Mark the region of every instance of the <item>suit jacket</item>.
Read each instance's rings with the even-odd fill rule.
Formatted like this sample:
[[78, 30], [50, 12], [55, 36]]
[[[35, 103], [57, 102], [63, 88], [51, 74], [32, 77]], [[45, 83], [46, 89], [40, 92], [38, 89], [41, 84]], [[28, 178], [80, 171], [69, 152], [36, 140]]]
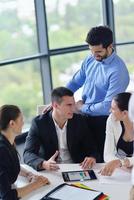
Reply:
[[[31, 127], [28, 135], [26, 140], [24, 152], [24, 162], [37, 170], [39, 170], [38, 168], [39, 164], [45, 160], [43, 159], [48, 160], [55, 152], [55, 151], [59, 149], [58, 146], [58, 140], [55, 126], [54, 122], [52, 118], [52, 112], [47, 112], [46, 114], [40, 115], [33, 119]], [[97, 153], [93, 135], [89, 129], [85, 117], [79, 114], [74, 114], [73, 118], [68, 120], [67, 127], [67, 144], [69, 152], [73, 161], [73, 162], [78, 163], [83, 161], [86, 156], [90, 156], [95, 157], [99, 162], [99, 154]], [[41, 157], [39, 154], [41, 146], [42, 147], [44, 151], [44, 153]]]
[[15, 149], [9, 142], [1, 133], [0, 136], [0, 196], [2, 200], [18, 200], [17, 193], [18, 192], [14, 189], [12, 189], [12, 185], [16, 180], [20, 171], [20, 166], [19, 161], [16, 150]]

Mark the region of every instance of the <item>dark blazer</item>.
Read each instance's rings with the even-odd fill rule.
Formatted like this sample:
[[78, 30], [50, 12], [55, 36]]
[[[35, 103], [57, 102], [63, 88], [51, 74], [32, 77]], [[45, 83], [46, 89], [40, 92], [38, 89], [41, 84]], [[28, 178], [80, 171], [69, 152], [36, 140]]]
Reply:
[[14, 189], [12, 189], [12, 185], [16, 180], [20, 171], [20, 166], [19, 161], [16, 150], [15, 149], [4, 136], [0, 134], [0, 196], [2, 200], [18, 200], [17, 193], [18, 192]]
[[[52, 112], [47, 112], [46, 114], [40, 115], [34, 118], [28, 135], [26, 140], [24, 152], [24, 162], [39, 171], [38, 167], [40, 163], [44, 161], [44, 159], [47, 160], [55, 153], [55, 151], [59, 149], [58, 146], [58, 140], [55, 126], [54, 122], [52, 118]], [[86, 121], [85, 117], [79, 114], [74, 114], [73, 118], [68, 120], [67, 127], [67, 144], [69, 152], [74, 163], [79, 163], [83, 161], [86, 156], [90, 156], [95, 157], [99, 162], [99, 154], [97, 153], [95, 144], [93, 136], [87, 125], [87, 121]], [[40, 147], [42, 147], [45, 153], [41, 156], [39, 155]]]

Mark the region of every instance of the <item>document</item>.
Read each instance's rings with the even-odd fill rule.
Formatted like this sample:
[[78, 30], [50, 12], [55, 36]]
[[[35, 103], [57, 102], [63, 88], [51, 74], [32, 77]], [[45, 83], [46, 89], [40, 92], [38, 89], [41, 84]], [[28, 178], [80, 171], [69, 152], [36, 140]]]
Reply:
[[63, 200], [83, 200], [81, 199], [88, 200], [92, 200], [96, 198], [97, 197], [102, 194], [101, 192], [88, 190], [79, 188], [77, 187], [72, 186], [68, 185], [64, 185], [64, 186], [60, 188], [54, 192], [49, 195], [50, 198], [53, 198]]

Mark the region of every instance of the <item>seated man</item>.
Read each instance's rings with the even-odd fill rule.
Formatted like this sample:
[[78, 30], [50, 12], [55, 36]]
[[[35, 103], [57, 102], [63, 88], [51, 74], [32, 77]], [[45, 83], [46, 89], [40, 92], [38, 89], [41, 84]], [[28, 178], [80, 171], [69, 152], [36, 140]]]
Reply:
[[[97, 162], [99, 162], [99, 155], [96, 150], [96, 147], [93, 136], [88, 127], [85, 117], [79, 114], [74, 114], [75, 104], [74, 98], [73, 96], [73, 92], [68, 89], [64, 87], [60, 87], [52, 90], [52, 110], [42, 115], [40, 115], [34, 118], [28, 135], [26, 141], [24, 152], [24, 162], [32, 167], [37, 170], [41, 170], [45, 169], [50, 170], [56, 170], [59, 168], [58, 163], [80, 163], [83, 169], [91, 167]], [[39, 154], [41, 147], [42, 147], [44, 153], [42, 157]]]

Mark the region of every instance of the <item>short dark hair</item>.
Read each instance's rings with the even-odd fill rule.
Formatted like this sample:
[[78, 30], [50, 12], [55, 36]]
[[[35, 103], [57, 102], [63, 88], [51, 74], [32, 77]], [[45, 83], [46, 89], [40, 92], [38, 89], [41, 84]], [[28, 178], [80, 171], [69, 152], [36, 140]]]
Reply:
[[14, 105], [4, 105], [0, 107], [0, 130], [6, 130], [8, 127], [10, 120], [16, 120], [19, 116], [21, 112], [19, 108], [20, 107], [18, 107]]
[[124, 93], [120, 93], [116, 95], [113, 99], [115, 100], [113, 101], [116, 101], [118, 108], [122, 111], [127, 110], [128, 112], [128, 106], [131, 95], [131, 93], [127, 92], [122, 92]]
[[67, 88], [65, 87], [59, 87], [55, 88], [52, 92], [51, 97], [52, 102], [56, 101], [57, 103], [61, 103], [63, 95], [64, 96], [73, 96], [73, 92]]
[[102, 43], [103, 48], [107, 48], [109, 45], [113, 43], [113, 35], [112, 31], [109, 27], [105, 26], [98, 26], [91, 28], [91, 31], [90, 29], [87, 35], [86, 40], [86, 41], [89, 45], [93, 46], [97, 45], [101, 45]]

